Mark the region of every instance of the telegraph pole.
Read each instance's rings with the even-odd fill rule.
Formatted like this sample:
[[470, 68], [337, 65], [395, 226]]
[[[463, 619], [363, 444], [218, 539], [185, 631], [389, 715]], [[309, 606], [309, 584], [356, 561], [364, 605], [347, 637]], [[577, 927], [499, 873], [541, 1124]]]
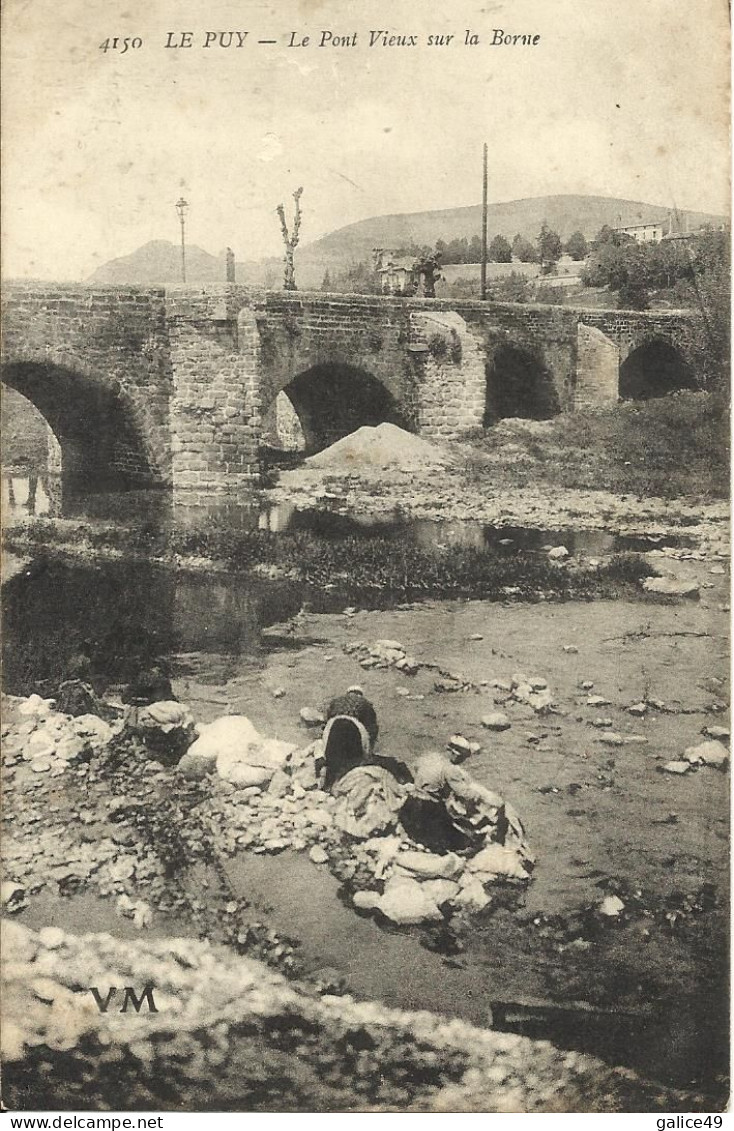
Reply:
[[487, 244], [488, 204], [488, 172], [487, 168], [488, 158], [488, 147], [484, 142], [483, 151], [483, 185], [482, 208], [482, 228], [481, 277], [480, 296], [482, 301], [486, 300], [487, 294], [487, 264], [488, 248]]
[[185, 214], [188, 207], [188, 204], [182, 196], [177, 202], [175, 206], [180, 220], [181, 232], [181, 261], [182, 283], [186, 282], [185, 242]]

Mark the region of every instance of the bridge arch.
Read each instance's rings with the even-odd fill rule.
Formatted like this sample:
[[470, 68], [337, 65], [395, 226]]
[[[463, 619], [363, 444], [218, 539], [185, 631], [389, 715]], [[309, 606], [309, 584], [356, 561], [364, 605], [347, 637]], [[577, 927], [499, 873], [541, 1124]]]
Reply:
[[511, 417], [519, 417], [531, 419], [548, 419], [560, 412], [560, 403], [554, 380], [549, 368], [537, 352], [515, 344], [503, 343], [495, 349], [485, 368], [486, 384], [484, 427], [488, 427], [499, 420]]
[[62, 496], [64, 500], [79, 494], [90, 494], [162, 485], [164, 477], [135, 405], [119, 381], [99, 380], [75, 368], [49, 361], [16, 360], [5, 362], [0, 371], [0, 378], [7, 387], [15, 390], [35, 406], [49, 426], [60, 447]]
[[393, 395], [380, 380], [366, 370], [342, 363], [326, 362], [317, 364], [297, 374], [280, 390], [288, 399], [298, 419], [303, 438], [303, 451], [308, 455], [319, 451], [362, 426], [373, 426], [387, 422], [407, 427], [404, 415]]
[[663, 396], [681, 389], [694, 389], [699, 387], [694, 372], [683, 350], [667, 338], [657, 337], [647, 338], [631, 347], [622, 361], [619, 370], [619, 395], [622, 400], [633, 399], [645, 400]]

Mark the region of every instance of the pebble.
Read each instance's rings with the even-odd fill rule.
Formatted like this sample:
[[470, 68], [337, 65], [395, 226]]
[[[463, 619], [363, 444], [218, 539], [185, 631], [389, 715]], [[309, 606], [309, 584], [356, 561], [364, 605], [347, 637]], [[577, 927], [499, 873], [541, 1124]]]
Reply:
[[552, 548], [548, 553], [549, 560], [558, 561], [569, 557], [569, 551], [565, 546], [561, 545]]
[[692, 767], [690, 762], [678, 760], [673, 760], [657, 767], [659, 771], [679, 775], [686, 774]]
[[590, 681], [586, 680], [588, 681], [583, 681], [580, 685], [582, 690], [588, 691], [594, 688], [594, 681]]
[[286, 695], [286, 689], [282, 687], [276, 687], [272, 692], [273, 698], [280, 699]]
[[647, 702], [641, 701], [632, 705], [627, 708], [628, 713], [634, 716], [641, 717], [645, 715], [647, 711]]
[[563, 645], [563, 652], [569, 654], [577, 654], [579, 650], [577, 646], [573, 645]]
[[588, 696], [587, 701], [587, 706], [592, 707], [598, 707], [611, 705], [611, 701], [599, 695], [594, 695], [592, 696]]
[[318, 865], [327, 863], [329, 859], [328, 853], [319, 845], [314, 845], [309, 851], [309, 857], [312, 861], [314, 863]]

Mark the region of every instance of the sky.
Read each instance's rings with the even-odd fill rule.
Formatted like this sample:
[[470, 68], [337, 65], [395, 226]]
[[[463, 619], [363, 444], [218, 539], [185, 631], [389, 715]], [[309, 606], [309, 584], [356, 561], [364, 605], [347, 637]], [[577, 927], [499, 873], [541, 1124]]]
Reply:
[[[497, 201], [557, 193], [587, 193], [720, 213], [729, 212], [728, 91], [728, 11], [725, 0], [614, 0], [311, 0], [195, 0], [5, 0], [3, 20], [3, 274], [80, 281], [108, 259], [129, 253], [150, 239], [179, 239], [175, 202], [182, 194], [189, 203], [186, 239], [216, 254], [230, 245], [240, 260], [281, 253], [276, 205], [304, 185], [301, 243], [368, 216], [478, 204], [481, 198], [481, 147], [489, 144], [489, 197]], [[418, 36], [417, 47], [369, 47], [370, 30]], [[243, 48], [203, 47], [207, 32], [248, 32]], [[541, 36], [536, 46], [491, 45], [494, 29]], [[103, 51], [99, 45], [115, 36], [141, 37], [141, 47]], [[324, 31], [357, 41], [356, 46], [318, 46]], [[192, 48], [163, 46], [186, 30], [192, 33]], [[448, 46], [428, 46], [428, 35], [454, 34]], [[306, 47], [288, 47], [291, 36], [312, 38]], [[480, 37], [478, 45], [464, 46], [466, 30]]]

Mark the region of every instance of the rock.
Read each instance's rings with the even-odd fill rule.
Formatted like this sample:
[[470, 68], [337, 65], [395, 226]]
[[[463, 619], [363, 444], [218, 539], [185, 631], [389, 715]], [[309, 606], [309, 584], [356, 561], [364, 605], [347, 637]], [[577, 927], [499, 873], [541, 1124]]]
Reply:
[[548, 557], [550, 560], [557, 561], [565, 559], [569, 556], [569, 551], [565, 546], [561, 545], [555, 547], [548, 552]]
[[588, 697], [586, 702], [588, 707], [598, 707], [611, 705], [611, 701], [599, 695], [592, 695]]
[[398, 641], [387, 639], [382, 639], [375, 642], [375, 648], [382, 652], [391, 651], [405, 654], [406, 650], [404, 646]]
[[435, 902], [424, 889], [423, 885], [408, 877], [394, 876], [389, 879], [377, 906], [382, 913], [393, 922], [399, 925], [413, 925], [428, 921], [440, 921], [443, 917]]
[[517, 851], [501, 844], [490, 844], [467, 861], [466, 869], [472, 873], [482, 873], [493, 879], [500, 877], [510, 879], [527, 879], [528, 874], [523, 865], [521, 856]]
[[365, 890], [356, 890], [352, 896], [352, 901], [354, 906], [362, 910], [368, 910], [379, 909], [381, 898], [377, 892]]
[[621, 899], [615, 895], [609, 895], [596, 907], [599, 914], [609, 917], [618, 917], [624, 909], [625, 905]]
[[648, 577], [643, 580], [642, 585], [643, 590], [650, 593], [672, 596], [687, 597], [696, 597], [699, 593], [699, 586], [695, 581], [672, 577]]
[[721, 565], [715, 565], [710, 568], [708, 572], [713, 575], [724, 575], [726, 572], [725, 567]]
[[273, 698], [280, 699], [286, 695], [286, 689], [283, 687], [278, 687], [272, 690], [272, 694]]
[[682, 757], [684, 761], [693, 764], [704, 764], [722, 767], [729, 761], [729, 751], [720, 741], [710, 740], [694, 746], [688, 747], [684, 752]]
[[489, 682], [489, 686], [500, 691], [509, 692], [512, 690], [512, 685], [510, 682], [498, 679], [494, 679]]
[[31, 770], [36, 773], [43, 773], [48, 772], [51, 768], [51, 762], [45, 758], [34, 758], [30, 765]]
[[443, 904], [454, 900], [461, 889], [459, 883], [453, 880], [439, 878], [422, 881], [421, 887], [439, 907]]
[[263, 786], [269, 783], [275, 772], [275, 767], [254, 766], [244, 761], [231, 761], [225, 765], [224, 769], [220, 769], [218, 761], [217, 769], [223, 780], [240, 789], [255, 786]]
[[647, 711], [647, 703], [642, 701], [641, 701], [632, 705], [627, 708], [628, 713], [637, 717], [643, 717]]
[[322, 712], [310, 707], [302, 707], [299, 713], [301, 721], [305, 726], [310, 728], [324, 725], [326, 720]]
[[528, 704], [536, 713], [543, 714], [547, 714], [550, 710], [552, 702], [551, 691], [547, 689], [535, 691], [528, 695], [526, 700]]
[[460, 735], [452, 735], [448, 741], [447, 746], [449, 750], [462, 758], [468, 757], [477, 753], [481, 750], [480, 743], [472, 742]]
[[563, 645], [563, 652], [569, 654], [577, 654], [579, 650], [577, 646], [573, 645]]
[[679, 775], [687, 773], [692, 768], [690, 761], [672, 760], [656, 768], [661, 772], [665, 772]]
[[607, 728], [612, 727], [613, 723], [612, 719], [608, 717], [597, 717], [590, 722], [592, 726], [598, 729], [603, 728]]
[[486, 892], [482, 883], [476, 875], [471, 874], [466, 876], [454, 901], [459, 906], [472, 911], [480, 911], [487, 907], [492, 900]]
[[0, 904], [4, 910], [11, 914], [21, 910], [25, 905], [25, 900], [26, 890], [22, 885], [9, 881], [3, 881], [0, 887]]
[[580, 685], [582, 690], [589, 691], [593, 689], [594, 685], [593, 681], [585, 680]]
[[186, 778], [194, 780], [201, 780], [215, 769], [216, 759], [204, 754], [196, 753], [190, 748], [183, 755], [178, 763], [177, 768]]
[[65, 942], [65, 933], [59, 928], [51, 926], [42, 928], [39, 932], [39, 940], [42, 945], [49, 949], [57, 949]]
[[309, 852], [309, 857], [312, 861], [314, 863], [318, 865], [327, 863], [329, 859], [328, 853], [319, 845], [314, 845]]
[[291, 784], [291, 779], [289, 775], [282, 770], [276, 770], [268, 786], [267, 792], [270, 796], [279, 797], [284, 797], [289, 792]]
[[548, 684], [546, 680], [538, 677], [532, 677], [527, 680], [533, 691], [542, 691], [548, 689]]
[[713, 725], [715, 726], [704, 726], [702, 733], [712, 739], [721, 740], [728, 740], [730, 737], [730, 731], [728, 727]]
[[165, 734], [177, 729], [194, 731], [195, 723], [194, 718], [189, 708], [175, 700], [165, 700], [156, 702], [143, 707], [139, 711], [137, 717], [137, 725], [142, 728], [148, 728], [160, 730]]
[[220, 755], [236, 755], [251, 745], [261, 742], [261, 738], [251, 722], [245, 716], [234, 715], [222, 717], [207, 725], [201, 727], [199, 736], [189, 748], [187, 753], [202, 759], [208, 759], [213, 765]]
[[411, 872], [424, 877], [434, 879], [454, 879], [463, 871], [463, 861], [453, 853], [438, 854], [408, 850], [399, 853], [395, 860], [395, 863]]
[[18, 706], [18, 713], [23, 716], [34, 717], [44, 717], [51, 713], [55, 701], [51, 699], [43, 699], [39, 694], [33, 694]]
[[483, 635], [479, 633], [473, 633], [469, 635], [468, 640], [472, 642], [475, 642], [483, 640]]
[[510, 728], [511, 722], [508, 716], [501, 712], [494, 712], [481, 717], [481, 725], [490, 730], [498, 732], [506, 730]]

